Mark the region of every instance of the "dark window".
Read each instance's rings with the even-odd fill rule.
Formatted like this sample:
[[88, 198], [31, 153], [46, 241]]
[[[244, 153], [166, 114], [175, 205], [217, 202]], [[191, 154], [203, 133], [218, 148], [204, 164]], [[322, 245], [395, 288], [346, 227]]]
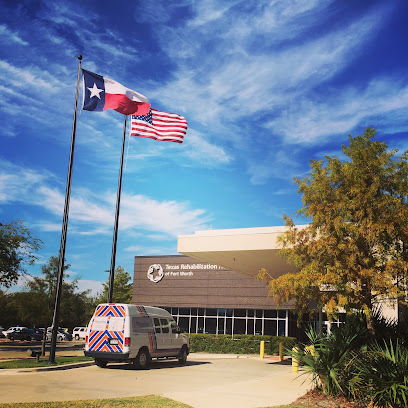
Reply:
[[269, 335], [276, 336], [277, 332], [277, 322], [274, 320], [264, 320], [264, 335]]
[[286, 329], [285, 331], [286, 326], [286, 322], [283, 320], [279, 320], [278, 323], [278, 335], [281, 336], [285, 336], [286, 334]]
[[245, 333], [246, 329], [246, 321], [243, 319], [235, 319], [234, 322], [234, 334], [247, 334]]
[[256, 317], [261, 318], [263, 317], [263, 310], [256, 310]]
[[[234, 312], [234, 316], [237, 317], [246, 317], [246, 309], [235, 309]], [[235, 328], [234, 331], [235, 333]]]
[[225, 316], [226, 312], [226, 309], [218, 309], [218, 316]]
[[170, 321], [170, 324], [171, 332], [174, 333], [180, 332], [180, 330], [175, 321]]
[[217, 309], [207, 308], [206, 311], [206, 316], [217, 316]]
[[162, 334], [163, 333], [169, 333], [169, 321], [168, 323], [167, 319], [160, 319], [161, 325]]
[[179, 308], [179, 315], [188, 315], [186, 316], [190, 315], [190, 309], [188, 308]]
[[197, 317], [191, 317], [190, 333], [196, 333], [197, 331]]
[[278, 310], [278, 317], [281, 318], [286, 318], [286, 310]]
[[199, 316], [198, 321], [197, 333], [204, 333], [204, 318]]
[[197, 308], [191, 308], [191, 315], [193, 316], [197, 316]]
[[172, 307], [171, 311], [172, 309], [171, 314], [174, 315], [172, 316], [177, 315], [179, 314], [179, 310], [178, 307]]
[[205, 309], [201, 308], [199, 308], [198, 311], [198, 316], [204, 316], [204, 313]]
[[262, 333], [262, 320], [258, 319], [256, 319], [255, 324], [255, 334], [257, 335], [261, 335]]
[[218, 329], [217, 333], [220, 334], [224, 334], [224, 318], [219, 318], [218, 321]]
[[214, 334], [216, 333], [216, 329], [217, 319], [215, 318], [207, 318], [205, 322], [205, 332], [210, 334]]
[[232, 317], [233, 315], [233, 309], [226, 309], [226, 316], [228, 317]]
[[225, 334], [233, 335], [232, 334], [232, 320], [231, 318], [227, 318], [226, 321], [226, 327]]
[[275, 310], [265, 310], [264, 313], [264, 317], [267, 318], [276, 318], [277, 316], [277, 311]]
[[254, 319], [248, 319], [247, 324], [247, 334], [252, 335], [254, 334]]
[[250, 309], [247, 310], [248, 316], [249, 317], [253, 317], [254, 315], [254, 310]]
[[155, 331], [157, 333], [161, 333], [161, 331], [160, 320], [157, 318], [153, 318]]
[[186, 333], [190, 332], [189, 331], [189, 318], [187, 317], [180, 317], [179, 320], [179, 325], [181, 332]]

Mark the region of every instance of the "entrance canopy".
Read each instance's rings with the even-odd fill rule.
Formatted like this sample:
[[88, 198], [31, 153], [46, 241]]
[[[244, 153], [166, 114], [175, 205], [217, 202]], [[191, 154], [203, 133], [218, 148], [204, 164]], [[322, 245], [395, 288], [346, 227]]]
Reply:
[[[193, 235], [184, 235], [178, 237], [178, 252], [185, 255], [189, 256], [214, 264], [222, 265], [228, 269], [234, 270], [255, 277], [261, 268], [265, 268], [270, 276], [274, 278], [289, 272], [295, 272], [296, 268], [292, 265], [286, 263], [279, 254], [280, 246], [277, 241], [278, 236], [282, 234], [287, 228], [282, 227], [268, 227], [216, 230], [198, 231]], [[301, 228], [306, 226], [297, 226]]]

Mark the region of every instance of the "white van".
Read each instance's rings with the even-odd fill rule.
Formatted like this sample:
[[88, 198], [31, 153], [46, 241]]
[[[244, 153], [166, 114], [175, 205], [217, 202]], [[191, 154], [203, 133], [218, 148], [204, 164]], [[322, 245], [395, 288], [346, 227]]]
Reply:
[[85, 327], [75, 327], [73, 330], [72, 334], [75, 340], [85, 339], [86, 337], [87, 332], [87, 328]]
[[147, 368], [152, 358], [171, 358], [178, 359], [181, 364], [185, 364], [189, 351], [189, 337], [181, 333], [179, 328], [170, 313], [163, 309], [156, 307], [114, 303], [98, 305], [89, 323], [84, 352], [86, 356], [93, 357], [98, 367], [105, 367], [109, 361], [122, 362], [132, 362], [137, 368]]

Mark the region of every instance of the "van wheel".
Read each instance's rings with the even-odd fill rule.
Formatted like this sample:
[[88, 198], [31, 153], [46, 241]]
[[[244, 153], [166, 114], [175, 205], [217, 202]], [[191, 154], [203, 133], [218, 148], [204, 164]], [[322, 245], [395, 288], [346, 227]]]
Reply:
[[183, 346], [179, 353], [178, 358], [179, 364], [183, 365], [186, 364], [188, 353], [187, 348], [184, 346]]
[[145, 369], [149, 366], [151, 358], [149, 353], [147, 349], [143, 348], [144, 349], [139, 350], [139, 352], [135, 359], [133, 361], [133, 365], [137, 368], [141, 369]]
[[99, 367], [101, 368], [105, 368], [107, 365], [107, 361], [102, 359], [95, 359], [95, 364]]

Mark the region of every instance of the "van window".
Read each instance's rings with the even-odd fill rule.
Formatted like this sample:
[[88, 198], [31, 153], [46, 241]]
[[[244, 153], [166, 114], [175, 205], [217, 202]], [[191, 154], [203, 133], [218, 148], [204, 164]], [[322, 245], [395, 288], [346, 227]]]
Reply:
[[167, 319], [160, 319], [161, 325], [162, 333], [169, 333], [169, 324]]
[[153, 318], [154, 322], [154, 328], [156, 333], [161, 333], [161, 331], [160, 320], [157, 318]]
[[173, 333], [180, 333], [180, 330], [177, 324], [173, 319], [170, 323], [171, 331]]

